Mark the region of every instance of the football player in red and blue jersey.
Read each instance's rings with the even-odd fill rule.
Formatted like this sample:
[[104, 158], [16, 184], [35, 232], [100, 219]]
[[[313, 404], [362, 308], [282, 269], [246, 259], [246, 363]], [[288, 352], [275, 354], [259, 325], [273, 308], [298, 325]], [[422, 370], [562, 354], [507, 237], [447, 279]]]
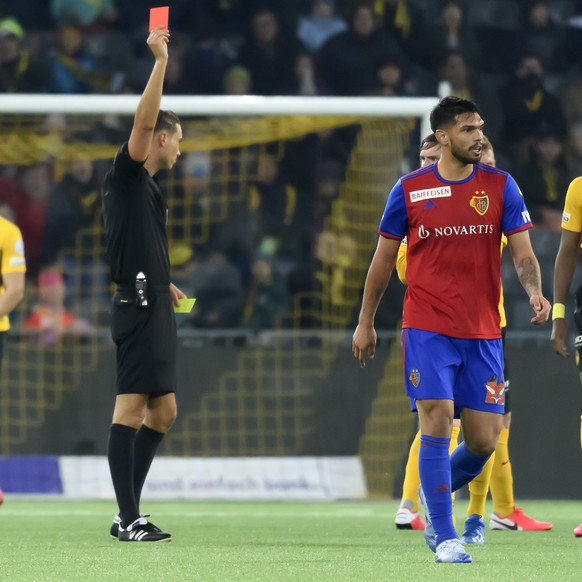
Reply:
[[[379, 241], [367, 275], [358, 325], [354, 333], [352, 349], [361, 366], [375, 353], [376, 339], [374, 316], [393, 270], [401, 240], [407, 236], [407, 289], [403, 307], [402, 338], [405, 383], [412, 410], [418, 410], [421, 430], [419, 465], [421, 484], [419, 494], [426, 511], [425, 539], [430, 548], [436, 552], [435, 561], [456, 563], [473, 561], [459, 540], [453, 523], [451, 493], [472, 480], [481, 470], [496, 446], [501, 427], [504, 408], [504, 384], [499, 303], [501, 291], [501, 235], [506, 234], [518, 276], [529, 298], [533, 311], [532, 324], [538, 325], [547, 322], [551, 306], [542, 293], [540, 268], [532, 248], [528, 231], [532, 226], [522, 195], [514, 180], [508, 173], [480, 163], [484, 122], [476, 105], [470, 101], [456, 97], [444, 97], [431, 111], [431, 126], [441, 146], [440, 162], [403, 176], [390, 192], [379, 228]], [[455, 408], [459, 411], [464, 429], [464, 440], [449, 458], [448, 450]]]

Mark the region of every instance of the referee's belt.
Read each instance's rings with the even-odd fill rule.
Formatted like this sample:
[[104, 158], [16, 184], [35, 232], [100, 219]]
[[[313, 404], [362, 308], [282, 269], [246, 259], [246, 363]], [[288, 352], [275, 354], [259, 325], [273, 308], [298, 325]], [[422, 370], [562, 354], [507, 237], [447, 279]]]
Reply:
[[[153, 285], [147, 284], [147, 293], [150, 294], [150, 293], [159, 294], [169, 293], [169, 285]], [[116, 289], [117, 292], [124, 293], [135, 293], [136, 289], [135, 285], [119, 284]]]

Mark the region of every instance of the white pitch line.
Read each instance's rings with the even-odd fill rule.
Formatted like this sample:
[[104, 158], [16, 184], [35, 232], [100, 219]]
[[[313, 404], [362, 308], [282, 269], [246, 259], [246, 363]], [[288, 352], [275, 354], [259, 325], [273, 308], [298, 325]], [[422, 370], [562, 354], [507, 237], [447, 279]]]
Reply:
[[[386, 515], [369, 511], [316, 512], [312, 511], [306, 512], [271, 512], [263, 511], [255, 512], [233, 511], [168, 511], [160, 510], [157, 515], [187, 518], [205, 517], [228, 518], [238, 517], [253, 518], [270, 518], [274, 517], [295, 518], [342, 518], [353, 517], [386, 519]], [[102, 511], [86, 510], [32, 510], [1, 508], [0, 516], [37, 517], [70, 517], [93, 516], [105, 516], [110, 515]]]

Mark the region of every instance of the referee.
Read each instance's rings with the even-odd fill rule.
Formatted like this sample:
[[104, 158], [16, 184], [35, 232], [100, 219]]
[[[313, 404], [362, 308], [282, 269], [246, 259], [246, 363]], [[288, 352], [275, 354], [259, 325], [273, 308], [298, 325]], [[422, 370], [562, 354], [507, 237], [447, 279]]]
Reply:
[[117, 365], [117, 393], [108, 443], [108, 461], [119, 510], [109, 533], [121, 541], [146, 542], [171, 541], [171, 534], [162, 531], [140, 514], [139, 505], [142, 488], [159, 444], [175, 420], [177, 411], [175, 395], [176, 385], [175, 355], [176, 349], [176, 327], [173, 309], [185, 295], [171, 283], [166, 229], [167, 211], [166, 197], [162, 192], [154, 176], [161, 169], [170, 170], [179, 158], [182, 130], [178, 117], [172, 112], [160, 110], [163, 82], [168, 59], [169, 32], [159, 27], [149, 34], [147, 43], [155, 58], [153, 69], [137, 108], [129, 141], [121, 146], [104, 181], [102, 199], [107, 249], [112, 281], [118, 285], [112, 301], [111, 334], [116, 345]]

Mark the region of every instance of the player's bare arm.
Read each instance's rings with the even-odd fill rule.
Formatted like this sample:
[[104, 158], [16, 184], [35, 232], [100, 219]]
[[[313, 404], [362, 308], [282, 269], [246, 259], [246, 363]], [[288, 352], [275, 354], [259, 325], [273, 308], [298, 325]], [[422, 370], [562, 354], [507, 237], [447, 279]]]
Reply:
[[[573, 275], [576, 265], [576, 261], [580, 237], [580, 233], [562, 229], [560, 245], [556, 258], [554, 272], [554, 304], [560, 304], [564, 305], [566, 302]], [[565, 317], [558, 317], [554, 314], [551, 337], [552, 346], [555, 353], [565, 358], [569, 356], [568, 345], [568, 331]]]
[[395, 264], [400, 241], [380, 236], [366, 279], [358, 325], [353, 335], [352, 350], [355, 357], [359, 362], [361, 367], [365, 367], [366, 353], [369, 358], [374, 358], [377, 336], [374, 327], [374, 319], [378, 306], [387, 286]]
[[25, 274], [22, 272], [17, 272], [15, 273], [6, 273], [2, 275], [2, 279], [4, 288], [4, 293], [0, 297], [0, 318], [10, 313], [24, 297], [25, 281]]
[[153, 133], [160, 107], [163, 88], [163, 84], [168, 58], [168, 51], [169, 31], [158, 27], [149, 34], [147, 43], [155, 58], [155, 62], [150, 77], [142, 95], [136, 111], [132, 130], [128, 145], [129, 154], [132, 159], [140, 162], [147, 159], [151, 148]]
[[530, 300], [530, 304], [536, 315], [530, 320], [532, 324], [537, 325], [544, 323], [548, 320], [551, 309], [549, 301], [544, 297], [542, 292], [541, 275], [540, 267], [532, 247], [528, 231], [522, 231], [509, 236], [508, 240], [512, 255], [515, 268], [519, 279]]

